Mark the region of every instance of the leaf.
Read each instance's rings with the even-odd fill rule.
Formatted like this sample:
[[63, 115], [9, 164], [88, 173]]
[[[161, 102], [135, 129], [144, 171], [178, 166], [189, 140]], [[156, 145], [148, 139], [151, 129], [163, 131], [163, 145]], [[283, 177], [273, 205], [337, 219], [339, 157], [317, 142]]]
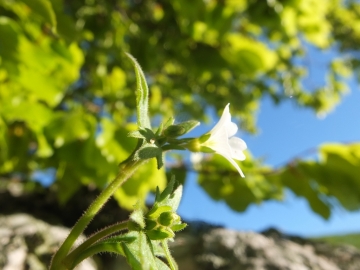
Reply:
[[131, 220], [139, 225], [141, 229], [144, 229], [145, 227], [145, 223], [143, 211], [141, 209], [140, 203], [135, 206], [135, 209], [131, 214], [129, 218]]
[[57, 179], [56, 183], [57, 189], [57, 197], [60, 204], [61, 205], [63, 205], [80, 189], [81, 185], [80, 179], [78, 175], [79, 171], [75, 168], [74, 169], [73, 164], [64, 162], [59, 167], [57, 171]]
[[0, 36], [3, 37], [7, 37], [1, 39], [0, 54], [0, 56], [4, 59], [8, 59], [13, 61], [16, 63], [18, 60], [18, 55], [17, 57], [18, 52], [19, 36], [19, 31], [17, 24], [12, 20], [6, 17], [4, 17], [0, 16]]
[[40, 16], [55, 29], [56, 29], [56, 24], [57, 24], [56, 20], [56, 16], [51, 4], [52, 3], [48, 0], [23, 0], [23, 2], [31, 8], [33, 12], [37, 13]]
[[304, 197], [308, 201], [309, 205], [313, 211], [321, 216], [325, 219], [329, 218], [331, 214], [331, 206], [328, 202], [323, 200], [324, 195], [321, 190], [316, 183], [316, 180], [310, 176], [305, 172], [309, 172], [315, 169], [315, 166], [318, 167], [316, 163], [308, 162], [310, 163], [300, 162], [297, 167], [291, 166], [282, 171], [279, 176], [283, 184], [289, 188], [298, 196]]
[[19, 73], [13, 74], [13, 79], [22, 87], [33, 94], [32, 96], [41, 101], [45, 101], [50, 107], [55, 107], [61, 102], [67, 87], [78, 79], [80, 74], [79, 71], [83, 61], [83, 53], [75, 43], [67, 45], [60, 41], [56, 42], [51, 42], [48, 40], [39, 44], [34, 43], [30, 40], [24, 37], [19, 44], [19, 59], [21, 59], [22, 64], [18, 66]]
[[318, 180], [326, 189], [328, 194], [336, 197], [339, 201], [346, 209], [354, 211], [360, 209], [360, 176], [359, 172], [360, 162], [360, 143], [355, 144], [344, 145], [338, 144], [326, 144], [320, 147], [320, 151], [322, 159], [320, 163], [322, 167], [321, 175], [319, 175]]
[[200, 172], [198, 179], [200, 186], [215, 200], [223, 200], [233, 210], [241, 212], [246, 210], [248, 206], [254, 203], [258, 203], [268, 199], [281, 199], [282, 195], [282, 190], [275, 181], [265, 177], [270, 170], [271, 169], [265, 167], [258, 161], [251, 158], [251, 155], [247, 154], [247, 159], [241, 162], [242, 169], [244, 170], [245, 178], [239, 178], [236, 169], [220, 155], [213, 155], [201, 163]]
[[360, 160], [360, 144], [340, 145], [342, 144], [326, 144], [320, 147], [320, 161], [299, 161], [283, 169], [279, 175], [283, 184], [291, 189], [294, 193], [307, 199], [313, 211], [319, 214], [326, 219], [330, 217], [331, 212], [331, 208], [334, 204], [334, 198], [345, 208], [352, 211], [360, 209], [360, 178], [359, 174]]
[[72, 17], [70, 13], [68, 12], [64, 12], [66, 3], [64, 1], [60, 0], [50, 0], [55, 13], [56, 21], [56, 33], [60, 36], [64, 38], [68, 43], [72, 42], [78, 38], [79, 38], [80, 33], [80, 29], [77, 28], [75, 23], [76, 19], [76, 18]]
[[162, 149], [156, 145], [146, 143], [137, 150], [136, 154], [136, 158], [142, 159], [147, 160], [145, 159], [150, 159], [155, 157], [157, 160], [157, 168], [159, 169], [161, 168], [163, 164], [162, 157]]
[[164, 203], [162, 204], [165, 205], [164, 201], [168, 199], [172, 193], [174, 188], [175, 180], [173, 176], [169, 182], [166, 187], [156, 200], [156, 202], [160, 203]]
[[55, 116], [51, 122], [46, 128], [46, 133], [49, 137], [53, 139], [54, 146], [58, 148], [68, 143], [78, 140], [84, 140], [89, 138], [91, 134], [95, 133], [95, 120], [93, 116], [85, 113], [81, 111], [75, 111], [71, 112], [60, 112]]
[[164, 169], [158, 170], [157, 168], [157, 164], [155, 159], [151, 159], [148, 163], [139, 168], [137, 172], [115, 192], [114, 197], [117, 200], [121, 207], [128, 209], [133, 209], [135, 204], [139, 201], [143, 205], [148, 194], [151, 190], [155, 190], [158, 185], [162, 189], [166, 184], [166, 177]]
[[165, 136], [175, 138], [183, 135], [189, 132], [194, 128], [199, 125], [200, 125], [200, 122], [194, 120], [191, 120], [183, 122], [177, 124], [171, 125], [164, 129], [164, 132], [163, 132]]
[[174, 175], [176, 180], [179, 184], [184, 185], [186, 180], [187, 175], [187, 171], [185, 167], [180, 166], [178, 167], [172, 167], [168, 169], [166, 173], [167, 173], [167, 177], [169, 178], [173, 175]]
[[171, 208], [174, 213], [177, 209], [179, 205], [182, 195], [182, 189], [183, 191], [182, 185], [175, 186], [175, 178], [173, 175], [171, 179], [169, 182], [166, 187], [161, 194], [160, 194], [158, 189], [157, 189], [155, 201], [154, 208], [153, 210], [157, 211], [157, 208], [171, 207]]
[[157, 270], [171, 270], [168, 265], [165, 264], [161, 259], [157, 258], [155, 259], [156, 261]]
[[135, 70], [137, 85], [136, 95], [137, 99], [137, 121], [139, 128], [146, 128], [151, 129], [150, 120], [149, 121], [148, 110], [148, 100], [149, 92], [145, 76], [140, 66], [137, 61], [134, 57], [127, 53], [126, 54], [131, 61], [135, 69]]
[[109, 163], [119, 163], [127, 158], [136, 146], [136, 140], [128, 137], [129, 131], [135, 128], [135, 125], [126, 125], [125, 127], [121, 127], [117, 126], [115, 122], [107, 118], [102, 118], [99, 125], [100, 130], [96, 138], [96, 145], [100, 150], [102, 155], [106, 158]]
[[228, 34], [227, 36], [228, 46], [222, 49], [222, 53], [223, 57], [229, 61], [232, 65], [239, 69], [243, 73], [251, 75], [260, 72], [264, 72], [273, 68], [277, 62], [277, 58], [276, 54], [269, 49], [263, 44], [254, 40], [245, 37], [239, 34]]
[[122, 243], [121, 244], [121, 245], [123, 249], [124, 253], [128, 263], [131, 267], [132, 269], [137, 270], [143, 270], [143, 268], [141, 264], [136, 258], [136, 257], [127, 246], [126, 244]]
[[145, 270], [154, 270], [158, 269], [157, 267], [156, 258], [153, 249], [152, 243], [143, 232], [136, 232], [137, 236], [135, 241], [131, 243], [126, 245], [127, 251], [126, 258], [131, 267], [136, 267], [140, 264], [141, 268], [138, 269]]

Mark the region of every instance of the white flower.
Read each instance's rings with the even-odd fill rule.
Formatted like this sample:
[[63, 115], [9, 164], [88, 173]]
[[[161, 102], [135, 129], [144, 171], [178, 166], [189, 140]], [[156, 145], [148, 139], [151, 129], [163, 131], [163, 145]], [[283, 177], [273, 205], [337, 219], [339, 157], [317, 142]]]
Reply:
[[243, 152], [247, 147], [246, 143], [241, 139], [237, 137], [233, 137], [236, 133], [238, 129], [237, 125], [231, 121], [231, 115], [229, 109], [229, 104], [227, 104], [219, 121], [209, 133], [210, 137], [204, 142], [201, 145], [209, 148], [221, 155], [229, 161], [238, 171], [243, 178], [244, 174], [234, 159], [242, 161], [246, 158]]

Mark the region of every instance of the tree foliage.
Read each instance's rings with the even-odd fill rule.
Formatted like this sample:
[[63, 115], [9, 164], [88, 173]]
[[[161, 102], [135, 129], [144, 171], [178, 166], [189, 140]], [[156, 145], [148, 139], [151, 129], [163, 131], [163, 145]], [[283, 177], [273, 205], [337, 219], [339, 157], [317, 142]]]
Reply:
[[[336, 105], [347, 90], [344, 78], [352, 74], [358, 77], [360, 64], [356, 53], [360, 35], [360, 5], [356, 1], [326, 0], [281, 1], [227, 0], [122, 1], [36, 0], [0, 0], [0, 174], [19, 174], [26, 179], [31, 179], [34, 172], [56, 168], [54, 187], [58, 189], [59, 200], [65, 202], [82, 185], [94, 185], [101, 189], [114, 177], [119, 163], [130, 154], [137, 140], [127, 136], [136, 126], [127, 123], [133, 120], [136, 112], [135, 89], [135, 74], [124, 52], [130, 52], [143, 67], [150, 90], [149, 108], [155, 125], [159, 115], [166, 119], [175, 115], [181, 119], [206, 120], [205, 110], [210, 107], [220, 111], [231, 99], [234, 115], [247, 132], [256, 132], [256, 112], [263, 97], [270, 96], [277, 104], [291, 95], [296, 103], [320, 113], [326, 113]], [[332, 204], [330, 198], [334, 198], [348, 210], [359, 209], [359, 179], [356, 168], [359, 158], [357, 145], [331, 145], [318, 148], [322, 158], [318, 161], [296, 161], [278, 170], [267, 168], [249, 154], [245, 166], [246, 179], [233, 179], [231, 169], [218, 156], [204, 164], [198, 182], [213, 198], [225, 200], [229, 206], [238, 211], [244, 211], [249, 204], [269, 199], [281, 199], [285, 187], [306, 198], [314, 211], [325, 217], [330, 215]], [[165, 171], [154, 169], [155, 165], [150, 163], [130, 182], [125, 184], [115, 195], [122, 207], [131, 208], [137, 198], [145, 199], [147, 193], [157, 186], [164, 187], [166, 182]], [[311, 46], [323, 50], [336, 50], [339, 54], [346, 53], [347, 57], [331, 59], [326, 71], [326, 85], [317, 89], [305, 89], [302, 82], [306, 75], [308, 54], [307, 49]], [[207, 171], [215, 170], [215, 164], [219, 173], [208, 175]], [[184, 176], [184, 171], [173, 169]]]

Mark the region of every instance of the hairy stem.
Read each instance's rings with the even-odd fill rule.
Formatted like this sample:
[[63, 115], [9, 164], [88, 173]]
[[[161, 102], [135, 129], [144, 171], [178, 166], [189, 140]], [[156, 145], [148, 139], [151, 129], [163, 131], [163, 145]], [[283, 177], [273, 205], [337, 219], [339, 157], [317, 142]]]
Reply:
[[82, 216], [77, 222], [72, 229], [70, 233], [53, 257], [50, 267], [50, 270], [66, 270], [67, 268], [64, 263], [64, 259], [67, 255], [75, 242], [102, 207], [119, 187], [137, 170], [139, 166], [143, 164], [146, 160], [139, 160], [135, 161], [131, 160], [127, 160], [125, 164], [124, 162], [121, 167], [119, 172], [115, 178], [101, 193], [92, 203]]
[[92, 235], [81, 244], [68, 254], [64, 260], [64, 264], [68, 266], [72, 266], [77, 257], [80, 257], [80, 255], [84, 250], [88, 248], [93, 244], [102, 239], [120, 231], [128, 228], [128, 221], [125, 221], [120, 223], [114, 224], [103, 229], [97, 232]]
[[171, 255], [168, 245], [168, 244], [166, 239], [161, 241], [162, 246], [165, 253], [165, 256], [169, 264], [171, 270], [178, 270], [178, 267], [175, 261]]

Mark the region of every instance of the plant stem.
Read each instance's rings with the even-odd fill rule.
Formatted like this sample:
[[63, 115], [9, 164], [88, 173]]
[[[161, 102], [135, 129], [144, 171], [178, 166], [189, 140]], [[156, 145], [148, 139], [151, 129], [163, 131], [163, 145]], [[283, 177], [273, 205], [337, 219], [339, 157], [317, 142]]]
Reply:
[[118, 253], [119, 255], [119, 250], [122, 250], [122, 244], [120, 243], [108, 243], [104, 244], [96, 244], [83, 251], [80, 255], [79, 253], [79, 257], [76, 257], [74, 263], [75, 266], [74, 267], [68, 268], [72, 270], [73, 270], [76, 265], [77, 265], [83, 261], [83, 260], [96, 254], [102, 252], [107, 252]]
[[101, 193], [92, 203], [89, 207], [77, 222], [72, 229], [70, 233], [58, 250], [53, 257], [49, 270], [66, 270], [67, 268], [63, 261], [69, 252], [75, 242], [85, 229], [94, 217], [113, 194], [132, 174], [136, 171], [139, 166], [146, 162], [143, 160], [139, 160], [135, 161], [131, 160], [127, 160], [126, 163], [122, 164], [121, 168], [119, 172], [115, 178]]
[[95, 233], [85, 240], [84, 242], [69, 253], [64, 260], [64, 264], [68, 266], [72, 266], [75, 260], [79, 257], [82, 252], [96, 242], [100, 240], [105, 237], [109, 236], [112, 234], [128, 228], [128, 221], [125, 221], [120, 223], [114, 224], [103, 229]]
[[166, 239], [161, 241], [162, 246], [165, 253], [165, 256], [169, 264], [171, 270], [178, 270], [178, 267], [175, 261], [171, 255], [168, 245], [168, 244]]

